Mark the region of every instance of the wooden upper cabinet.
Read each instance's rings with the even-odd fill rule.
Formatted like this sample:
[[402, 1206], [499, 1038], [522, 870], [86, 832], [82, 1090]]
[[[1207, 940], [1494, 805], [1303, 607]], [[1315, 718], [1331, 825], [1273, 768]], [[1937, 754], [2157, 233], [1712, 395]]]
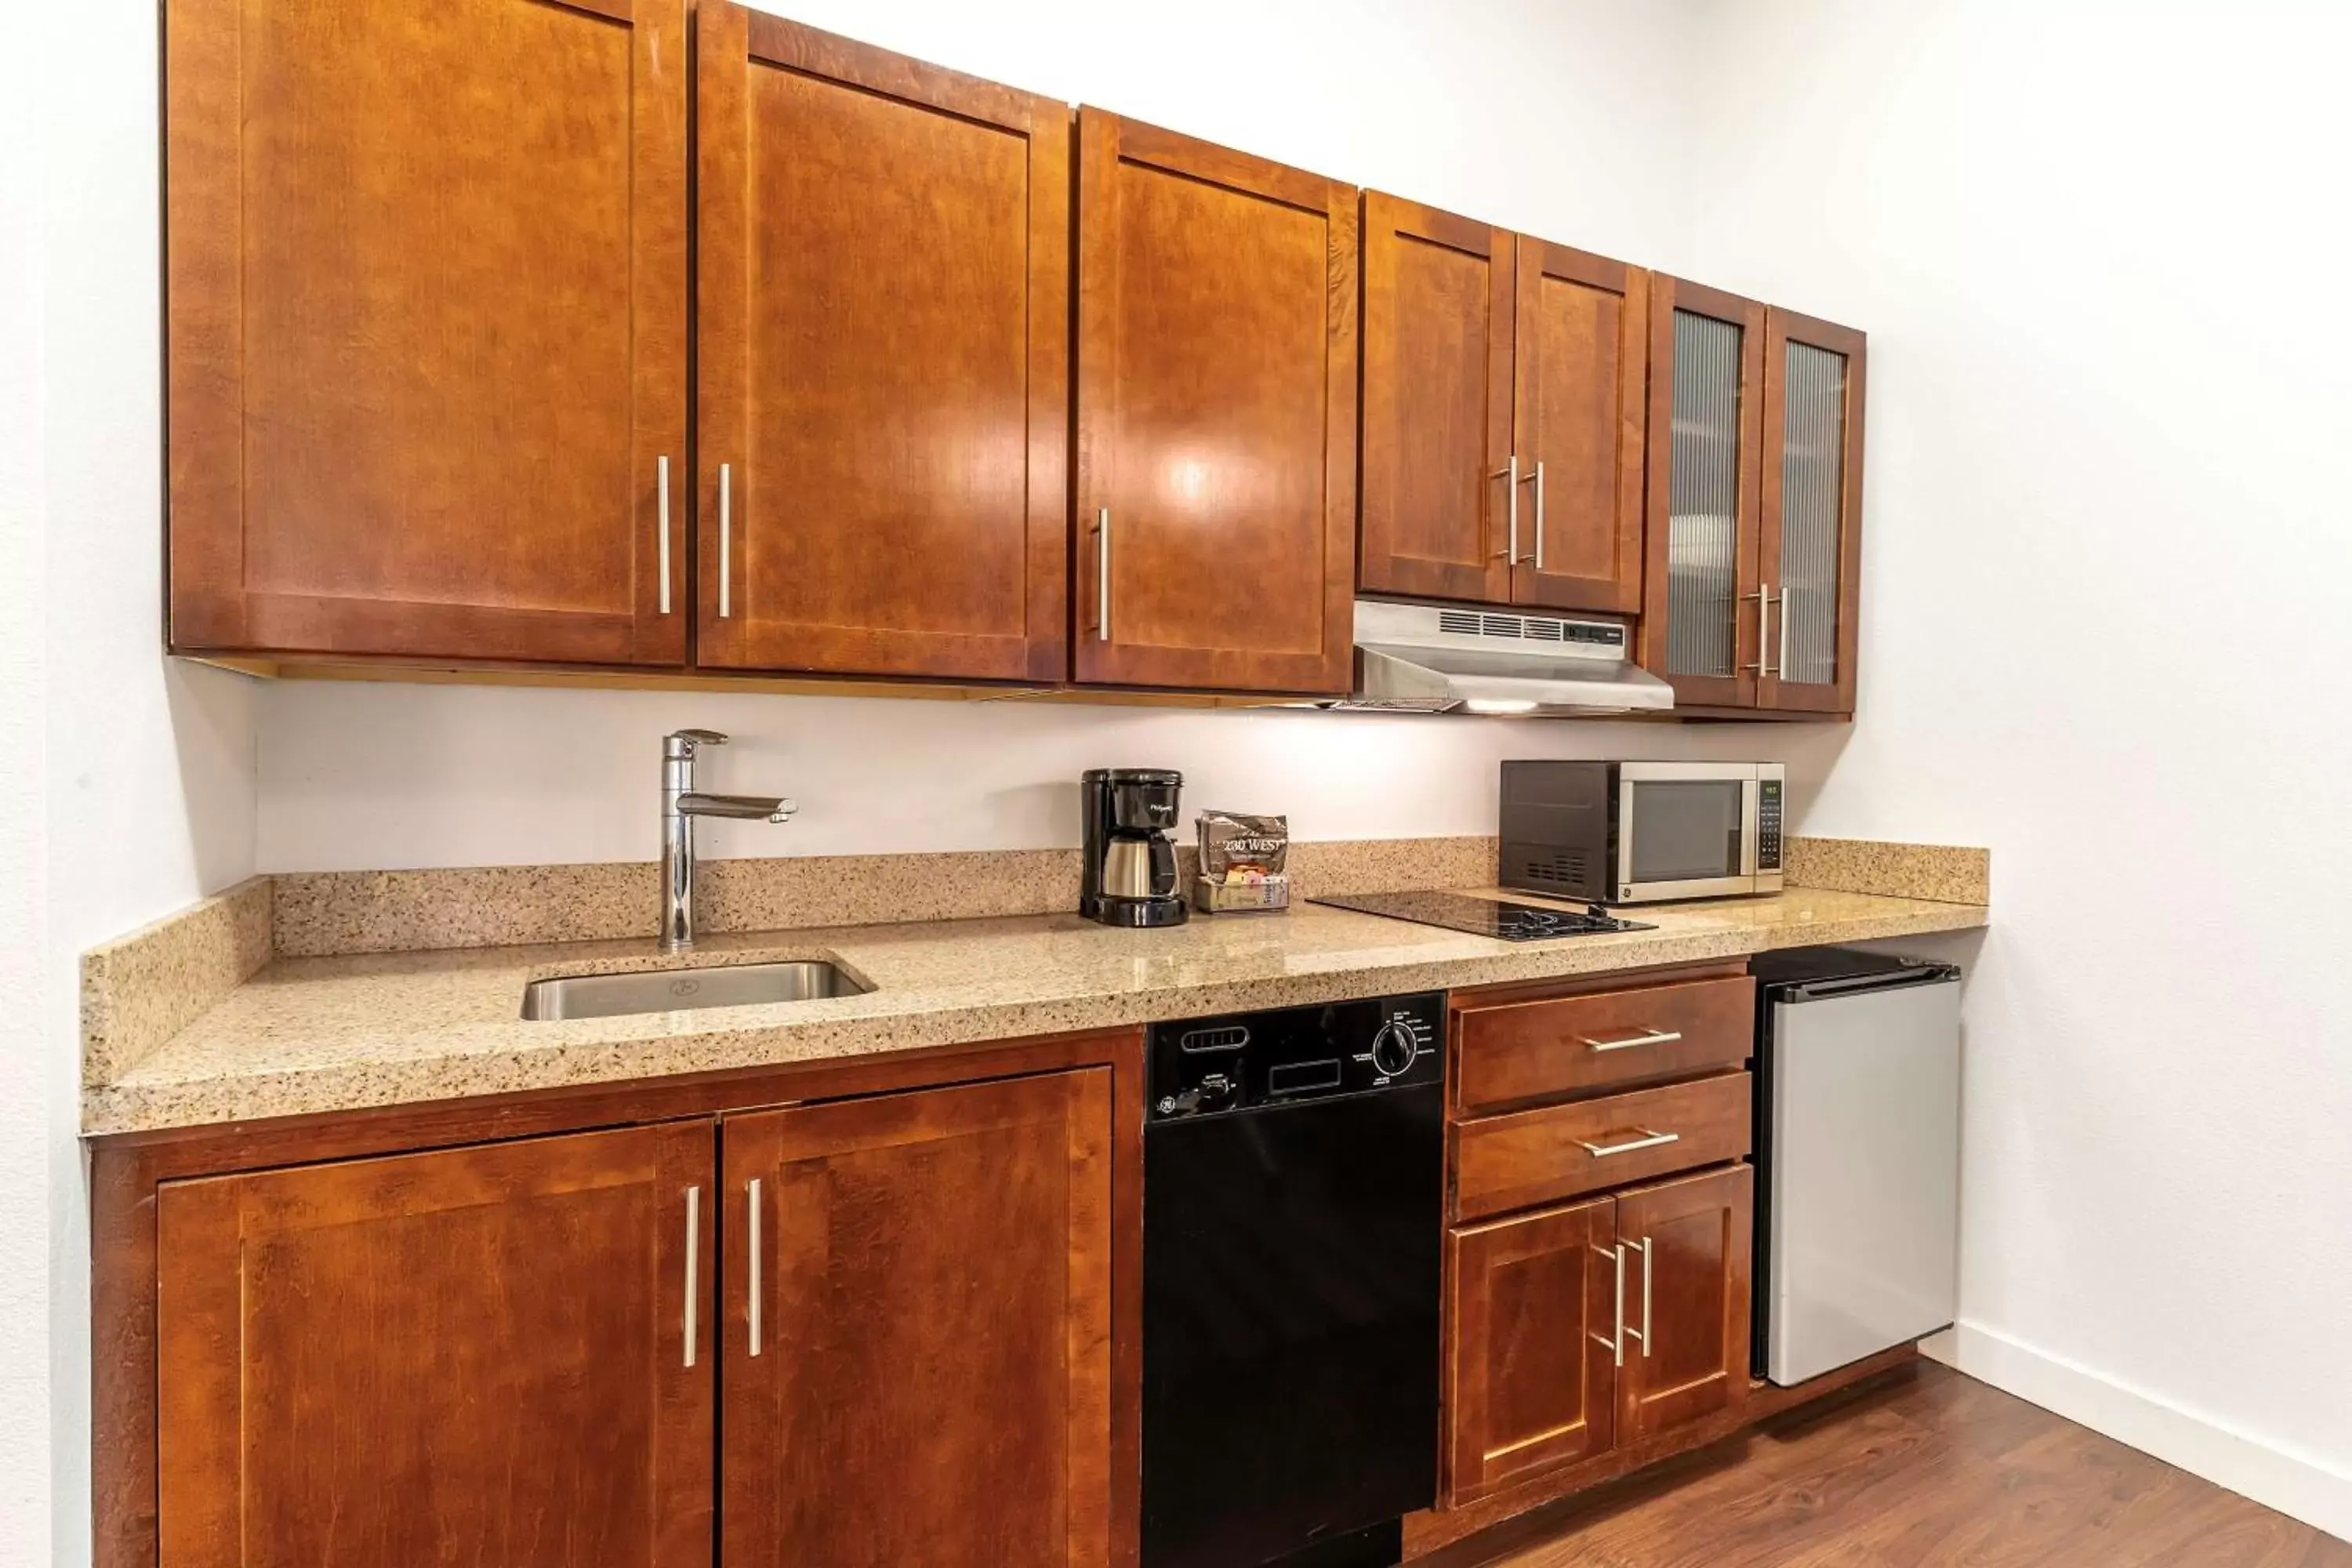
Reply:
[[1113, 1551], [1113, 1487], [1135, 1482], [1112, 1473], [1111, 1070], [1092, 1068], [730, 1117], [725, 1124], [726, 1282], [721, 1560], [730, 1566], [917, 1563], [930, 1568], [1100, 1568], [1132, 1550]]
[[1764, 417], [1765, 311], [1761, 304], [1659, 274], [1652, 286], [1646, 568], [1640, 663], [1675, 687], [1677, 704], [1753, 707], [1758, 698], [1757, 664], [1765, 644], [1759, 549]]
[[1765, 451], [1759, 538], [1761, 570], [1777, 596], [1757, 701], [1763, 708], [1849, 713], [1855, 708], [1865, 341], [1862, 332], [1774, 308], [1766, 312], [1762, 413]]
[[1617, 1441], [1629, 1443], [1742, 1402], [1749, 1386], [1753, 1166], [1738, 1165], [1626, 1192], [1616, 1200], [1616, 1232], [1628, 1267], [1626, 1349], [1617, 1382]]
[[718, 0], [698, 14], [698, 660], [708, 667], [1039, 680], [1065, 673], [1070, 111], [1066, 104], [957, 74]]
[[1501, 526], [1512, 435], [1516, 243], [1509, 232], [1374, 191], [1363, 196], [1363, 380], [1360, 583], [1364, 591], [1501, 604], [1511, 600], [1513, 574]]
[[1075, 675], [1080, 682], [1269, 692], [1343, 694], [1351, 685], [1357, 393], [1357, 193], [1351, 186], [1090, 109], [1080, 110], [1079, 141]]
[[157, 1198], [158, 1568], [260, 1568], [296, 1563], [402, 1568], [425, 1563], [529, 1563], [534, 1568], [708, 1568], [712, 1561], [715, 1336], [709, 1333], [714, 1127], [700, 1121], [166, 1184]]
[[681, 663], [687, 617], [688, 88], [684, 0], [173, 0], [164, 8], [170, 640], [178, 649], [295, 651], [625, 665]]
[[1571, 610], [1632, 614], [1642, 606], [1649, 275], [1640, 268], [1538, 239], [1522, 237], [1517, 242], [1514, 448], [1529, 496], [1521, 497], [1521, 542], [1513, 570], [1513, 603]]
[[1642, 609], [1649, 276], [1643, 269], [1372, 192], [1364, 197], [1364, 332], [1361, 585], [1370, 592], [1620, 614]]

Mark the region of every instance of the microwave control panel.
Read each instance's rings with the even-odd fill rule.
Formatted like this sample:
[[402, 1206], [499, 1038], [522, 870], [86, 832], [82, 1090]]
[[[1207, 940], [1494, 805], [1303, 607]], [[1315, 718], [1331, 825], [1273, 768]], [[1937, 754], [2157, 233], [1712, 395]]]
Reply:
[[1759, 871], [1776, 871], [1782, 869], [1783, 781], [1776, 779], [1760, 780], [1758, 816], [1757, 865]]

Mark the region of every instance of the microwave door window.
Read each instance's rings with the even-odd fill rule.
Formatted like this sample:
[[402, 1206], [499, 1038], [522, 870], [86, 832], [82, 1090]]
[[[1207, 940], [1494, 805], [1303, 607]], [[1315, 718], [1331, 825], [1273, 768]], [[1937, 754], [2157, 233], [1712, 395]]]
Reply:
[[1738, 781], [1674, 782], [1644, 781], [1633, 787], [1631, 809], [1634, 824], [1631, 879], [1641, 884], [1721, 879], [1739, 875], [1741, 865], [1742, 784]]

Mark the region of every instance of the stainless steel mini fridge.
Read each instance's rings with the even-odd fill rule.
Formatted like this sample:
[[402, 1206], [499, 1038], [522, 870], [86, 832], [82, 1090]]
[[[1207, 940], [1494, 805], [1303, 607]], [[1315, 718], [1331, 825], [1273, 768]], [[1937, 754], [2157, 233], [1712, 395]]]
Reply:
[[1958, 969], [1944, 963], [1917, 963], [1848, 949], [1813, 948], [1758, 955], [1756, 1268], [1754, 1373], [1778, 1385], [1791, 1385], [1949, 1325], [1957, 1312], [1959, 1085]]

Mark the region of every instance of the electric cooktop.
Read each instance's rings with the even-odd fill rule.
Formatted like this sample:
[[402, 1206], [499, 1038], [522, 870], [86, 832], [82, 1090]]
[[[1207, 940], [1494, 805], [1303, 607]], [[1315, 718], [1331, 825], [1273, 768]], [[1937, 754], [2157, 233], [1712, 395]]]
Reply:
[[1513, 942], [1537, 941], [1579, 935], [1652, 930], [1654, 926], [1612, 917], [1598, 908], [1580, 910], [1490, 900], [1455, 893], [1424, 891], [1310, 899], [1309, 902]]

